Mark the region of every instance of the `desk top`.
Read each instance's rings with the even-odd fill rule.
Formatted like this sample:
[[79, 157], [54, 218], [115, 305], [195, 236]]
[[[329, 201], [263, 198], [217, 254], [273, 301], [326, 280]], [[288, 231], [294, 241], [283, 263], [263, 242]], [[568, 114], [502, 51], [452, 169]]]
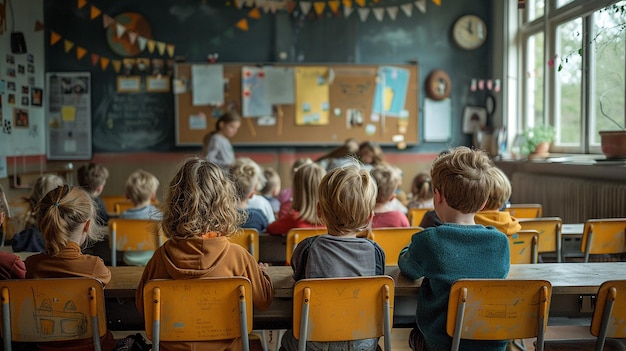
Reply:
[[[626, 262], [604, 262], [600, 263], [556, 263], [534, 264], [516, 264], [511, 266], [507, 279], [544, 279], [550, 281], [553, 287], [553, 294], [595, 294], [599, 286], [604, 281], [620, 279], [626, 279]], [[144, 267], [121, 266], [123, 267], [110, 267], [112, 274], [112, 278], [105, 290], [105, 296], [110, 297], [134, 297], [137, 284], [141, 277]], [[292, 276], [292, 270], [290, 266], [269, 266], [269, 272], [274, 286], [275, 298], [291, 299], [292, 295], [294, 282]], [[395, 296], [415, 296], [419, 290], [421, 279], [414, 281], [401, 274], [397, 266], [387, 266], [385, 272], [393, 278], [396, 284], [395, 291]]]

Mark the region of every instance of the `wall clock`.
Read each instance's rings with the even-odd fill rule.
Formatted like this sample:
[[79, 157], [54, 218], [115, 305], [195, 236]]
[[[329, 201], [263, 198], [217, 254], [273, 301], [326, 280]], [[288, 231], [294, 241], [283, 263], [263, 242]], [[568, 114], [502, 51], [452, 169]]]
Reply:
[[467, 50], [472, 50], [478, 48], [486, 41], [487, 29], [484, 21], [476, 15], [464, 15], [455, 21], [452, 31], [452, 36], [455, 43], [460, 47]]

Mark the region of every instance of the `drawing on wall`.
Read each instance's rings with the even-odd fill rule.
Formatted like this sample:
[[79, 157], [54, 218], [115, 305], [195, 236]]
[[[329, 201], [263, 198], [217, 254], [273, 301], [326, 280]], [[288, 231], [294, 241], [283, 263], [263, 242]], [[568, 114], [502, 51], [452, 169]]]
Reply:
[[32, 89], [31, 87], [31, 104], [34, 106], [42, 106], [43, 95], [43, 91], [41, 88], [37, 88], [33, 87]]
[[13, 113], [14, 117], [13, 125], [16, 127], [28, 128], [29, 126], [29, 117], [28, 110], [15, 108]]
[[406, 114], [404, 111], [410, 73], [407, 69], [390, 66], [380, 66], [378, 73], [378, 79], [374, 95], [372, 112], [392, 117], [402, 117]]
[[325, 125], [329, 124], [329, 68], [320, 66], [312, 66], [310, 67], [298, 67], [295, 72], [296, 78], [296, 125]]
[[247, 66], [242, 66], [242, 111], [243, 117], [256, 117], [268, 115], [271, 115], [272, 111], [272, 106], [265, 98], [265, 73], [263, 68]]

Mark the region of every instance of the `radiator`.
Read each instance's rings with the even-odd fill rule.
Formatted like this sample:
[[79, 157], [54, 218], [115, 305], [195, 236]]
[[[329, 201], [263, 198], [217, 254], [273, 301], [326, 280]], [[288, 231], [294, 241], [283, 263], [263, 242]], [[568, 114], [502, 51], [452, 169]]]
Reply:
[[513, 190], [511, 199], [511, 203], [538, 203], [543, 205], [543, 217], [556, 216], [561, 217], [564, 223], [583, 223], [586, 219], [597, 218], [617, 218], [626, 217], [626, 182], [602, 181], [571, 177], [545, 175], [519, 172], [513, 174], [511, 181]]

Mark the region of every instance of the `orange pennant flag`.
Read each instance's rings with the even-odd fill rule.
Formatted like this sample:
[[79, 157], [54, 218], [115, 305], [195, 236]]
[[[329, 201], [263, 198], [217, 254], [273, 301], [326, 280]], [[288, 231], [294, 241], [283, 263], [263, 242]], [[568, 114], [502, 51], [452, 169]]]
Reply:
[[340, 4], [339, 0], [333, 0], [328, 2], [328, 5], [332, 12], [336, 14], [338, 11]]
[[109, 58], [104, 58], [104, 57], [100, 59], [100, 65], [102, 70], [104, 71], [108, 67], [110, 60]]
[[173, 57], [174, 55], [175, 49], [175, 45], [171, 44], [168, 44], [167, 46], [167, 50], [169, 57]]
[[37, 19], [35, 26], [35, 30], [36, 32], [40, 31], [44, 29], [44, 24], [38, 20]]
[[365, 0], [355, 0], [356, 3], [361, 7], [365, 7]]
[[432, 0], [433, 3], [438, 6], [441, 6], [441, 0]]
[[352, 6], [352, 0], [342, 0], [343, 4], [344, 7], [351, 8]]
[[260, 10], [256, 7], [255, 7], [248, 13], [248, 17], [255, 19], [259, 19], [261, 18], [261, 14]]
[[315, 11], [318, 16], [322, 14], [325, 8], [326, 4], [325, 2], [314, 2], [314, 7]]
[[103, 17], [103, 26], [104, 28], [108, 28], [114, 21], [114, 19], [109, 16], [110, 15], [104, 14]]
[[112, 60], [112, 64], [116, 73], [119, 73], [121, 68], [121, 60]]
[[243, 18], [245, 19], [242, 19], [236, 23], [236, 27], [243, 31], [248, 31], [249, 28], [248, 25], [247, 19]]
[[156, 45], [156, 42], [153, 40], [148, 40], [147, 44], [149, 52], [152, 53], [153, 53]]
[[92, 53], [91, 56], [92, 65], [94, 66], [98, 63], [99, 59], [99, 55]]
[[101, 10], [92, 5], [91, 8], [91, 13], [90, 17], [92, 20], [96, 18], [101, 14]]
[[87, 3], [87, 0], [77, 0], [77, 7], [80, 9], [84, 7]]
[[74, 45], [74, 43], [66, 39], [64, 42], [65, 52], [67, 53], [71, 50]]
[[58, 34], [55, 32], [51, 32], [50, 41], [51, 46], [55, 45], [62, 37]]
[[86, 55], [87, 51], [85, 48], [78, 46], [77, 45], [76, 52], [76, 56], [79, 61], [81, 59]]

